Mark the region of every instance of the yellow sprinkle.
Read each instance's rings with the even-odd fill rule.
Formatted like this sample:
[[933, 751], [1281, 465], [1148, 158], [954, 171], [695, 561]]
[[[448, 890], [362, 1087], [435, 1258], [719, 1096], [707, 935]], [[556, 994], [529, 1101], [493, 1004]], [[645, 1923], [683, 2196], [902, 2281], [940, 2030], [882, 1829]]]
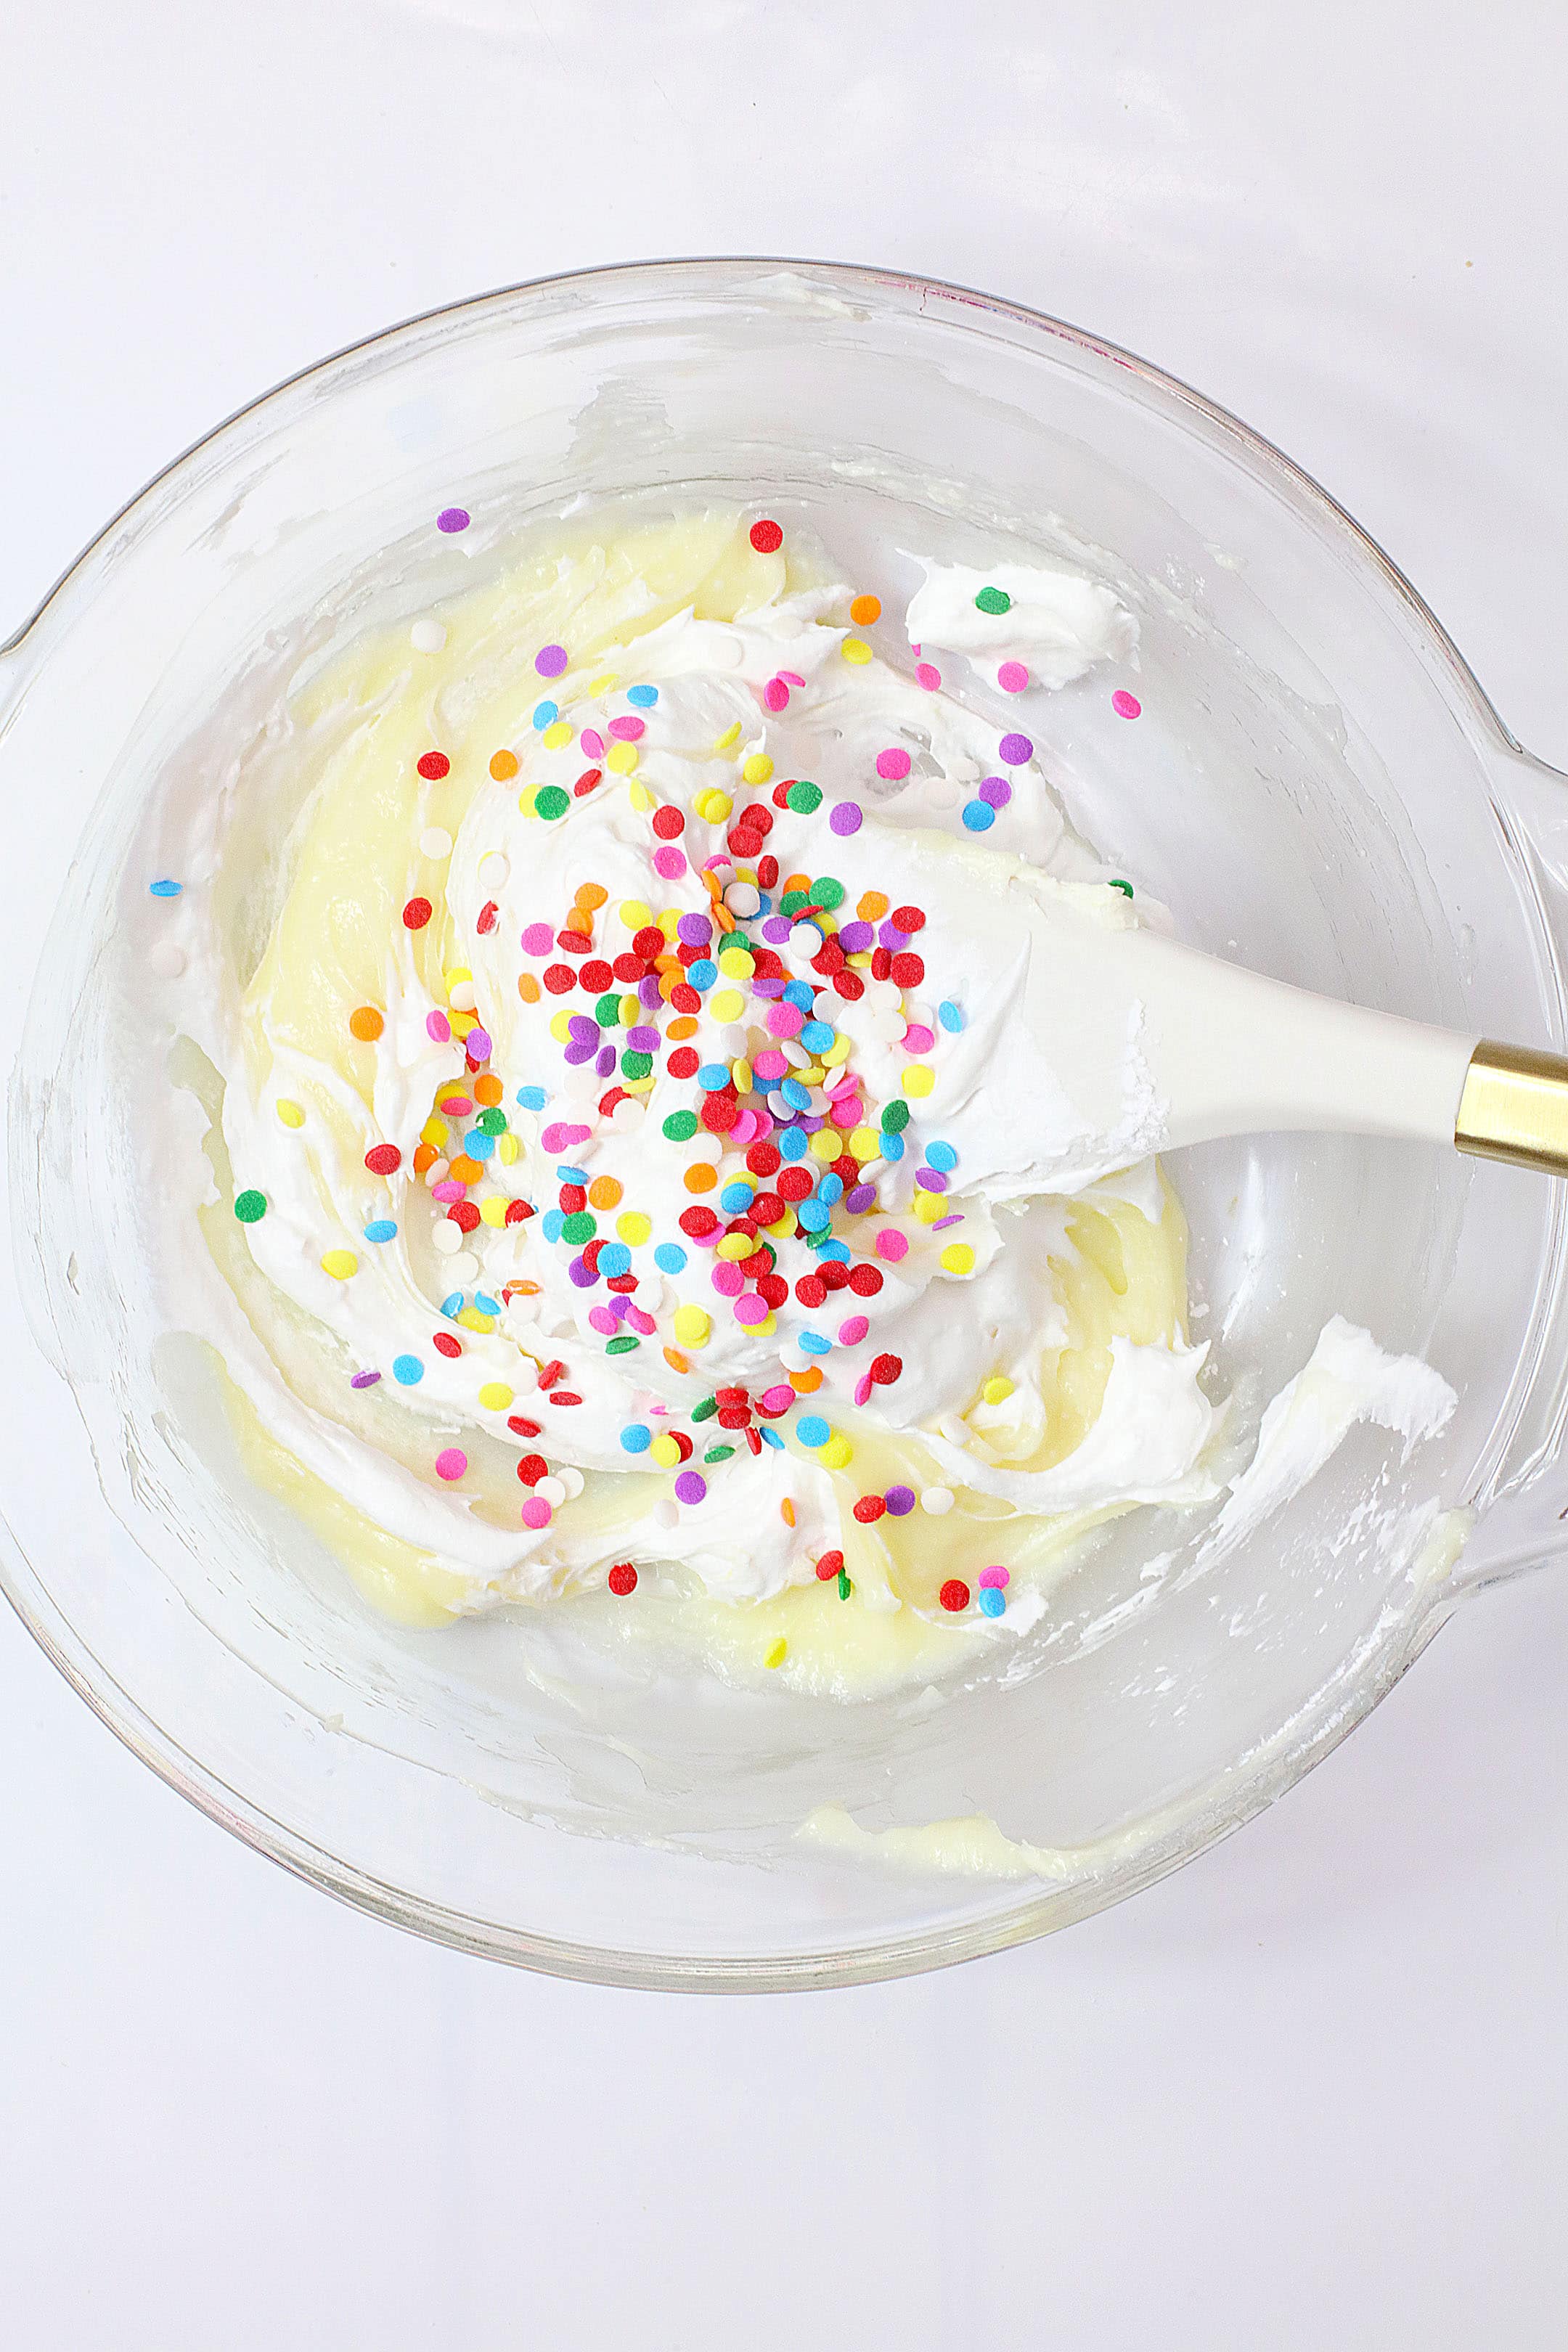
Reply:
[[710, 998], [708, 1008], [714, 1019], [726, 1023], [738, 1020], [744, 1008], [745, 997], [737, 990], [731, 988], [718, 991]]
[[829, 1468], [837, 1469], [846, 1467], [853, 1458], [853, 1449], [848, 1440], [840, 1433], [836, 1433], [820, 1450], [819, 1459]]
[[566, 720], [557, 720], [543, 730], [542, 738], [542, 746], [549, 750], [560, 749], [572, 741], [574, 730]]
[[443, 1146], [449, 1139], [451, 1131], [448, 1123], [433, 1113], [421, 1130], [421, 1140], [436, 1148]]
[[645, 1078], [634, 1078], [623, 1076], [619, 1082], [630, 1095], [637, 1095], [651, 1091], [656, 1083], [656, 1076], [651, 1075]]
[[685, 1304], [678, 1308], [673, 1319], [676, 1338], [686, 1347], [702, 1347], [707, 1343], [711, 1328], [710, 1318], [704, 1309], [694, 1304]]
[[557, 1042], [566, 1043], [570, 1036], [570, 1016], [564, 1009], [557, 1011], [552, 1016], [550, 1024], [550, 1034]]
[[931, 1095], [935, 1082], [934, 1073], [930, 1067], [919, 1063], [912, 1063], [905, 1067], [901, 1075], [901, 1083], [904, 1093], [910, 1097], [921, 1097]]
[[519, 810], [526, 817], [534, 817], [536, 813], [534, 805], [537, 785], [530, 784], [520, 793], [518, 803]]
[[725, 1234], [716, 1244], [716, 1253], [720, 1257], [736, 1262], [741, 1261], [753, 1254], [755, 1244], [754, 1236], [742, 1233]]
[[919, 1221], [931, 1225], [947, 1213], [947, 1204], [942, 1196], [921, 1191], [915, 1196], [912, 1206], [914, 1214]]
[[618, 1217], [616, 1227], [618, 1238], [633, 1247], [647, 1242], [652, 1230], [650, 1218], [643, 1212], [626, 1211]]
[[841, 644], [841, 653], [844, 659], [856, 666], [864, 666], [872, 660], [872, 649], [865, 641], [847, 636]]
[[662, 1433], [653, 1439], [648, 1450], [651, 1460], [659, 1467], [672, 1467], [681, 1460], [679, 1449], [672, 1435]]
[[707, 822], [720, 824], [727, 820], [733, 812], [733, 801], [731, 795], [717, 788], [710, 788], [703, 793], [701, 814]]
[[750, 952], [741, 948], [731, 946], [721, 950], [717, 959], [719, 970], [727, 979], [749, 978], [755, 971], [754, 958]]
[[657, 919], [659, 928], [668, 940], [673, 942], [677, 937], [681, 910], [671, 907], [661, 911]]
[[974, 1264], [974, 1251], [969, 1244], [961, 1242], [951, 1244], [942, 1249], [940, 1264], [944, 1271], [956, 1275], [966, 1275], [973, 1271]]
[[652, 910], [647, 904], [638, 900], [629, 899], [620, 904], [618, 910], [619, 919], [627, 930], [633, 932], [647, 926], [652, 919]]
[[984, 1402], [990, 1405], [999, 1404], [1015, 1392], [1015, 1383], [1005, 1375], [994, 1375], [985, 1381], [982, 1389], [982, 1396]]
[[751, 785], [762, 785], [769, 782], [773, 774], [773, 762], [767, 754], [760, 752], [749, 755], [742, 764], [742, 772], [744, 781]]
[[785, 1236], [793, 1234], [795, 1220], [793, 1204], [786, 1204], [784, 1214], [772, 1224], [763, 1229], [773, 1236]]
[[814, 1062], [795, 1066], [793, 1073], [797, 1082], [808, 1087], [820, 1086], [824, 1074], [823, 1069]]
[[851, 1130], [848, 1139], [848, 1149], [852, 1156], [863, 1163], [879, 1156], [880, 1141], [877, 1131], [866, 1126], [860, 1126]]
[[482, 1385], [479, 1391], [479, 1402], [483, 1408], [491, 1411], [506, 1411], [513, 1402], [514, 1391], [503, 1382], [492, 1381]]
[[502, 1164], [512, 1165], [518, 1160], [521, 1151], [520, 1139], [516, 1134], [509, 1131], [499, 1138], [497, 1157]]
[[775, 1638], [765, 1652], [763, 1663], [766, 1667], [772, 1669], [781, 1666], [787, 1654], [787, 1642], [784, 1636]]
[[477, 1016], [473, 1012], [453, 1009], [449, 1012], [448, 1018], [453, 1034], [460, 1039], [467, 1035], [468, 1032], [477, 1025]]
[[[638, 752], [636, 745], [629, 742], [616, 741], [612, 743], [605, 756], [605, 765], [614, 773], [630, 775], [638, 764]], [[647, 804], [646, 790], [639, 786], [637, 791], [643, 793], [643, 805]], [[634, 793], [634, 806], [639, 804]]]
[[629, 992], [620, 998], [618, 1007], [618, 1019], [623, 1027], [636, 1026], [641, 1016], [640, 1002], [636, 995]]
[[825, 1162], [830, 1162], [839, 1155], [839, 1131], [828, 1126], [825, 1127], [810, 1138], [811, 1154]]
[[609, 692], [614, 690], [618, 682], [616, 674], [605, 673], [594, 679], [589, 685], [588, 693], [590, 698], [598, 698]]
[[279, 1098], [276, 1106], [278, 1118], [286, 1127], [297, 1129], [304, 1124], [306, 1115], [304, 1109], [298, 1102], [289, 1098]]
[[468, 1087], [464, 1081], [453, 1081], [438, 1088], [436, 1097], [437, 1107], [442, 1107], [458, 1096], [468, 1099]]
[[836, 1036], [832, 1045], [825, 1051], [822, 1057], [826, 1066], [831, 1068], [837, 1066], [847, 1060], [851, 1050], [851, 1041], [847, 1035], [842, 1033]]
[[714, 741], [713, 750], [719, 753], [730, 749], [739, 740], [742, 733], [742, 724], [737, 720]]
[[494, 1318], [488, 1317], [473, 1307], [466, 1307], [458, 1310], [456, 1319], [460, 1326], [479, 1332], [488, 1332], [494, 1328]]
[[752, 1066], [749, 1060], [743, 1056], [738, 1056], [731, 1066], [732, 1082], [739, 1096], [748, 1094], [752, 1090], [753, 1079]]
[[479, 1213], [481, 1221], [489, 1226], [495, 1228], [504, 1227], [508, 1199], [504, 1194], [491, 1194], [479, 1202]]
[[849, 954], [847, 961], [850, 967], [859, 969], [868, 969], [873, 960], [871, 951], [860, 951]]
[[357, 1256], [347, 1249], [333, 1249], [325, 1253], [321, 1262], [324, 1270], [336, 1280], [347, 1280], [357, 1271]]

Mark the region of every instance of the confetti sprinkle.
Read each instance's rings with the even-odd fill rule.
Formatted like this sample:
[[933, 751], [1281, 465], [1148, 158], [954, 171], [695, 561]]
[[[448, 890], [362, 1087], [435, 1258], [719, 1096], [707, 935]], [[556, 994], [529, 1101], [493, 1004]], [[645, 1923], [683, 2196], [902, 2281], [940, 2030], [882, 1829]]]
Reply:
[[1016, 766], [1026, 764], [1032, 759], [1034, 752], [1033, 741], [1027, 736], [1016, 732], [1004, 735], [998, 745], [998, 757], [1006, 764]]
[[1112, 692], [1110, 698], [1111, 707], [1116, 715], [1127, 719], [1135, 719], [1142, 715], [1142, 703], [1133, 694], [1124, 688], [1118, 688]]
[[149, 886], [150, 894], [160, 898], [172, 898], [182, 895], [183, 886], [179, 881], [164, 877], [154, 880]]
[[247, 1189], [237, 1194], [234, 1202], [234, 1214], [238, 1221], [247, 1224], [258, 1223], [265, 1216], [268, 1205], [265, 1194], [258, 1190]]
[[776, 521], [770, 519], [763, 519], [752, 523], [749, 532], [750, 544], [757, 552], [767, 554], [776, 552], [782, 546], [784, 540], [784, 530]]
[[454, 506], [443, 509], [437, 518], [437, 528], [444, 533], [450, 534], [461, 532], [470, 527], [471, 516], [468, 510], [460, 507]]
[[978, 592], [973, 601], [976, 608], [984, 614], [996, 616], [1005, 614], [1011, 609], [1012, 600], [1008, 593], [994, 585], [986, 585]]

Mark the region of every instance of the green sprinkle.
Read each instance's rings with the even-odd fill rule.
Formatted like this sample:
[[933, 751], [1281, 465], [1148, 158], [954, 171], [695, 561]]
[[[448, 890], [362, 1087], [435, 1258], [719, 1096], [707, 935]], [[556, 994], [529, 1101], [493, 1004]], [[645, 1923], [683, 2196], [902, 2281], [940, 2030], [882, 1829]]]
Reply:
[[884, 1106], [880, 1115], [880, 1126], [884, 1131], [900, 1132], [908, 1126], [910, 1114], [907, 1102], [894, 1099]]
[[800, 889], [792, 889], [784, 893], [779, 902], [781, 916], [791, 917], [798, 913], [809, 901], [809, 893]]
[[1010, 610], [1012, 600], [1007, 593], [993, 585], [986, 585], [974, 597], [975, 607], [983, 613], [993, 615], [1003, 615]]
[[565, 814], [570, 806], [570, 796], [563, 789], [552, 785], [540, 788], [535, 794], [534, 810], [539, 817], [550, 821], [558, 819]]
[[717, 1396], [711, 1394], [691, 1408], [689, 1417], [695, 1423], [700, 1423], [713, 1416], [717, 1411]]
[[809, 780], [798, 780], [790, 786], [785, 797], [789, 809], [796, 814], [812, 814], [820, 807], [823, 796], [820, 787]]
[[484, 1108], [479, 1115], [477, 1124], [481, 1131], [491, 1136], [499, 1136], [507, 1130], [508, 1121], [505, 1114], [499, 1106]]
[[620, 1355], [639, 1349], [640, 1339], [635, 1335], [620, 1335], [607, 1342], [605, 1352], [608, 1356]]
[[707, 1450], [703, 1457], [705, 1462], [710, 1464], [721, 1462], [732, 1457], [736, 1449], [731, 1444], [718, 1444]]
[[601, 1028], [619, 1026], [621, 1014], [621, 996], [619, 992], [611, 990], [599, 996], [595, 1004], [594, 1016]]
[[852, 1588], [847, 1570], [840, 1569], [837, 1579], [837, 1589], [839, 1600], [844, 1601], [849, 1598]]
[[836, 877], [829, 876], [817, 878], [812, 886], [811, 897], [815, 904], [826, 910], [835, 909], [843, 903], [846, 894], [845, 885]]
[[1122, 891], [1131, 899], [1134, 897], [1133, 887], [1129, 881], [1120, 877], [1112, 877], [1110, 886]]
[[597, 1231], [596, 1217], [586, 1210], [567, 1214], [563, 1221], [562, 1238], [574, 1244], [584, 1244], [595, 1238]]
[[651, 1075], [653, 1066], [651, 1054], [639, 1050], [628, 1049], [622, 1053], [620, 1065], [623, 1075], [628, 1077], [637, 1079], [646, 1078]]
[[245, 1223], [252, 1223], [259, 1221], [266, 1213], [268, 1203], [265, 1194], [258, 1190], [247, 1189], [238, 1194], [234, 1201], [234, 1213], [237, 1219]]
[[700, 1122], [697, 1114], [689, 1110], [680, 1110], [667, 1116], [663, 1122], [663, 1134], [670, 1141], [680, 1142], [689, 1139], [697, 1133]]

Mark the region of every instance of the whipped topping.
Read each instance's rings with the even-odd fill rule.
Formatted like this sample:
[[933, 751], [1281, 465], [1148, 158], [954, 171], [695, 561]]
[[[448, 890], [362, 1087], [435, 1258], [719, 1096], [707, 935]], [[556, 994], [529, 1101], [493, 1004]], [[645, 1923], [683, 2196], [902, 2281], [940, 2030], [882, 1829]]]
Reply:
[[1099, 662], [1131, 660], [1138, 642], [1138, 622], [1109, 587], [1078, 573], [1049, 567], [1005, 562], [984, 572], [961, 564], [927, 564], [925, 582], [909, 604], [906, 622], [910, 641], [923, 653], [931, 647], [963, 654], [1006, 690], [1018, 691], [1029, 681], [1054, 690], [1075, 681]]

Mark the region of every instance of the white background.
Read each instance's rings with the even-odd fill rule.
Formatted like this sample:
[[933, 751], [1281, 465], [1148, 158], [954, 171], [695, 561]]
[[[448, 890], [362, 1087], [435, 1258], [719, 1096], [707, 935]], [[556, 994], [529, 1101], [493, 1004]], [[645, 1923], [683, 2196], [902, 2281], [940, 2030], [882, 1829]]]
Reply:
[[[1559, 1569], [1473, 1602], [1365, 1728], [1268, 1817], [1137, 1903], [1033, 1949], [889, 1989], [749, 2002], [630, 1996], [536, 1980], [422, 1946], [336, 1907], [230, 1842], [119, 1750], [7, 1617], [0, 1625], [0, 2339], [22, 2352], [413, 2352], [1005, 2347], [1304, 2352], [1562, 2346], [1568, 2281], [1562, 1972], [1568, 1858], [1568, 1580]], [[1416, 579], [1525, 742], [1567, 763], [1568, 47], [1558, 2], [958, 6], [922, 0], [54, 0], [0, 2], [0, 636], [148, 473], [258, 389], [395, 318], [515, 278], [604, 260], [721, 250], [902, 264], [1034, 302], [1132, 345], [1237, 409], [1326, 481]]]

